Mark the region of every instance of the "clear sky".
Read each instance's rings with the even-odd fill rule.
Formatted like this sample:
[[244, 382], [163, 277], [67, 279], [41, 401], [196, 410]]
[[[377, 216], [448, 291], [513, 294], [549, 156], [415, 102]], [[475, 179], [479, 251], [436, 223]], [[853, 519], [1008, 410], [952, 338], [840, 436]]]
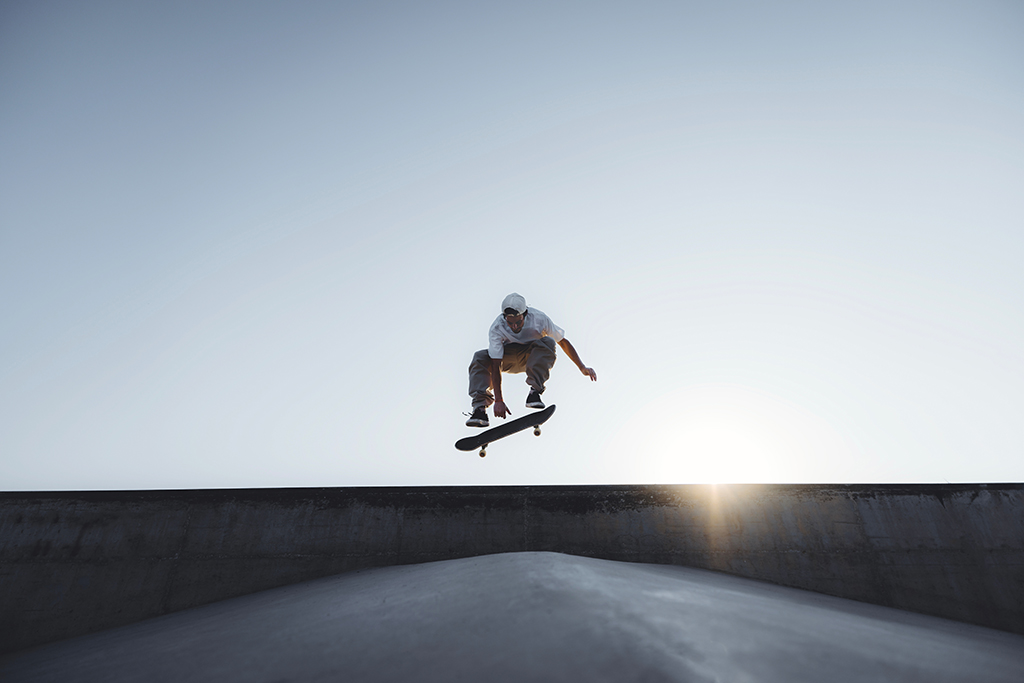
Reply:
[[[886, 2], [531, 3], [29, 2], [0, 4], [0, 490], [276, 486], [752, 482], [1024, 482], [1024, 4], [1017, 2]], [[555, 366], [545, 399], [559, 408], [540, 439], [525, 433], [492, 445], [485, 460], [451, 446], [467, 433], [467, 365], [511, 290], [553, 317], [600, 379], [591, 384], [564, 355]], [[515, 417], [527, 413], [522, 375], [503, 383]]]

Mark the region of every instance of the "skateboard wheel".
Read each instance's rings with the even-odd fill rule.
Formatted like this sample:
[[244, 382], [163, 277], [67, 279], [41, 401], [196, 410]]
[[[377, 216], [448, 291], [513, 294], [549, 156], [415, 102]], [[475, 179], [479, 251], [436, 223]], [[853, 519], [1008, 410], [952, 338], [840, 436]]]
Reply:
[[482, 447], [479, 453], [479, 456], [482, 458], [486, 456], [486, 450], [483, 448]]
[[535, 426], [534, 428], [534, 432], [533, 432], [535, 436], [540, 436], [541, 432], [540, 426]]

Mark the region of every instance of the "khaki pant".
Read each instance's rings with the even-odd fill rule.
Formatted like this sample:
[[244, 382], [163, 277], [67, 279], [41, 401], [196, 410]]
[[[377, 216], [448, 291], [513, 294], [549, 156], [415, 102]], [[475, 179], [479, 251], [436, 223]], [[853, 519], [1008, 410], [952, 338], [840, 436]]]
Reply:
[[[501, 364], [501, 372], [506, 373], [527, 373], [526, 383], [535, 391], [542, 393], [556, 359], [555, 341], [550, 337], [543, 338], [524, 344], [508, 344], [504, 346], [504, 354]], [[482, 350], [475, 353], [469, 368], [469, 394], [472, 398], [472, 406], [474, 410], [479, 407], [489, 407], [494, 401], [491, 389], [491, 380], [490, 373], [491, 359], [487, 350]]]

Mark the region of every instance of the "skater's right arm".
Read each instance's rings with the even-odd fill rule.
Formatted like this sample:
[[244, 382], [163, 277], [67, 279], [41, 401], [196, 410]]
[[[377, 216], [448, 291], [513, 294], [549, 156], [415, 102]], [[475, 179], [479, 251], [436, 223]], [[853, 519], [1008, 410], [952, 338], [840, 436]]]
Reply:
[[494, 407], [494, 413], [495, 417], [505, 418], [506, 416], [511, 414], [503, 400], [501, 385], [501, 367], [502, 359], [495, 359], [491, 358], [491, 383], [495, 398]]

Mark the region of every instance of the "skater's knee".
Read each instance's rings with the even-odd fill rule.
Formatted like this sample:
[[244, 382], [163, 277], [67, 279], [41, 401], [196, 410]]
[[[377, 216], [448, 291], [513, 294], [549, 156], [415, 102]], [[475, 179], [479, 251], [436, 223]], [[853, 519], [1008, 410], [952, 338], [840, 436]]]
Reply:
[[484, 363], [490, 364], [490, 359], [488, 350], [480, 350], [475, 353], [473, 357], [472, 364], [474, 365]]
[[544, 337], [534, 342], [529, 356], [528, 366], [543, 366], [549, 368], [553, 366], [556, 360], [557, 356], [555, 352], [555, 342], [549, 337]]
[[553, 363], [556, 357], [555, 347], [556, 343], [551, 337], [543, 337], [535, 342], [535, 350], [539, 353], [539, 357], [550, 359], [550, 362]]

